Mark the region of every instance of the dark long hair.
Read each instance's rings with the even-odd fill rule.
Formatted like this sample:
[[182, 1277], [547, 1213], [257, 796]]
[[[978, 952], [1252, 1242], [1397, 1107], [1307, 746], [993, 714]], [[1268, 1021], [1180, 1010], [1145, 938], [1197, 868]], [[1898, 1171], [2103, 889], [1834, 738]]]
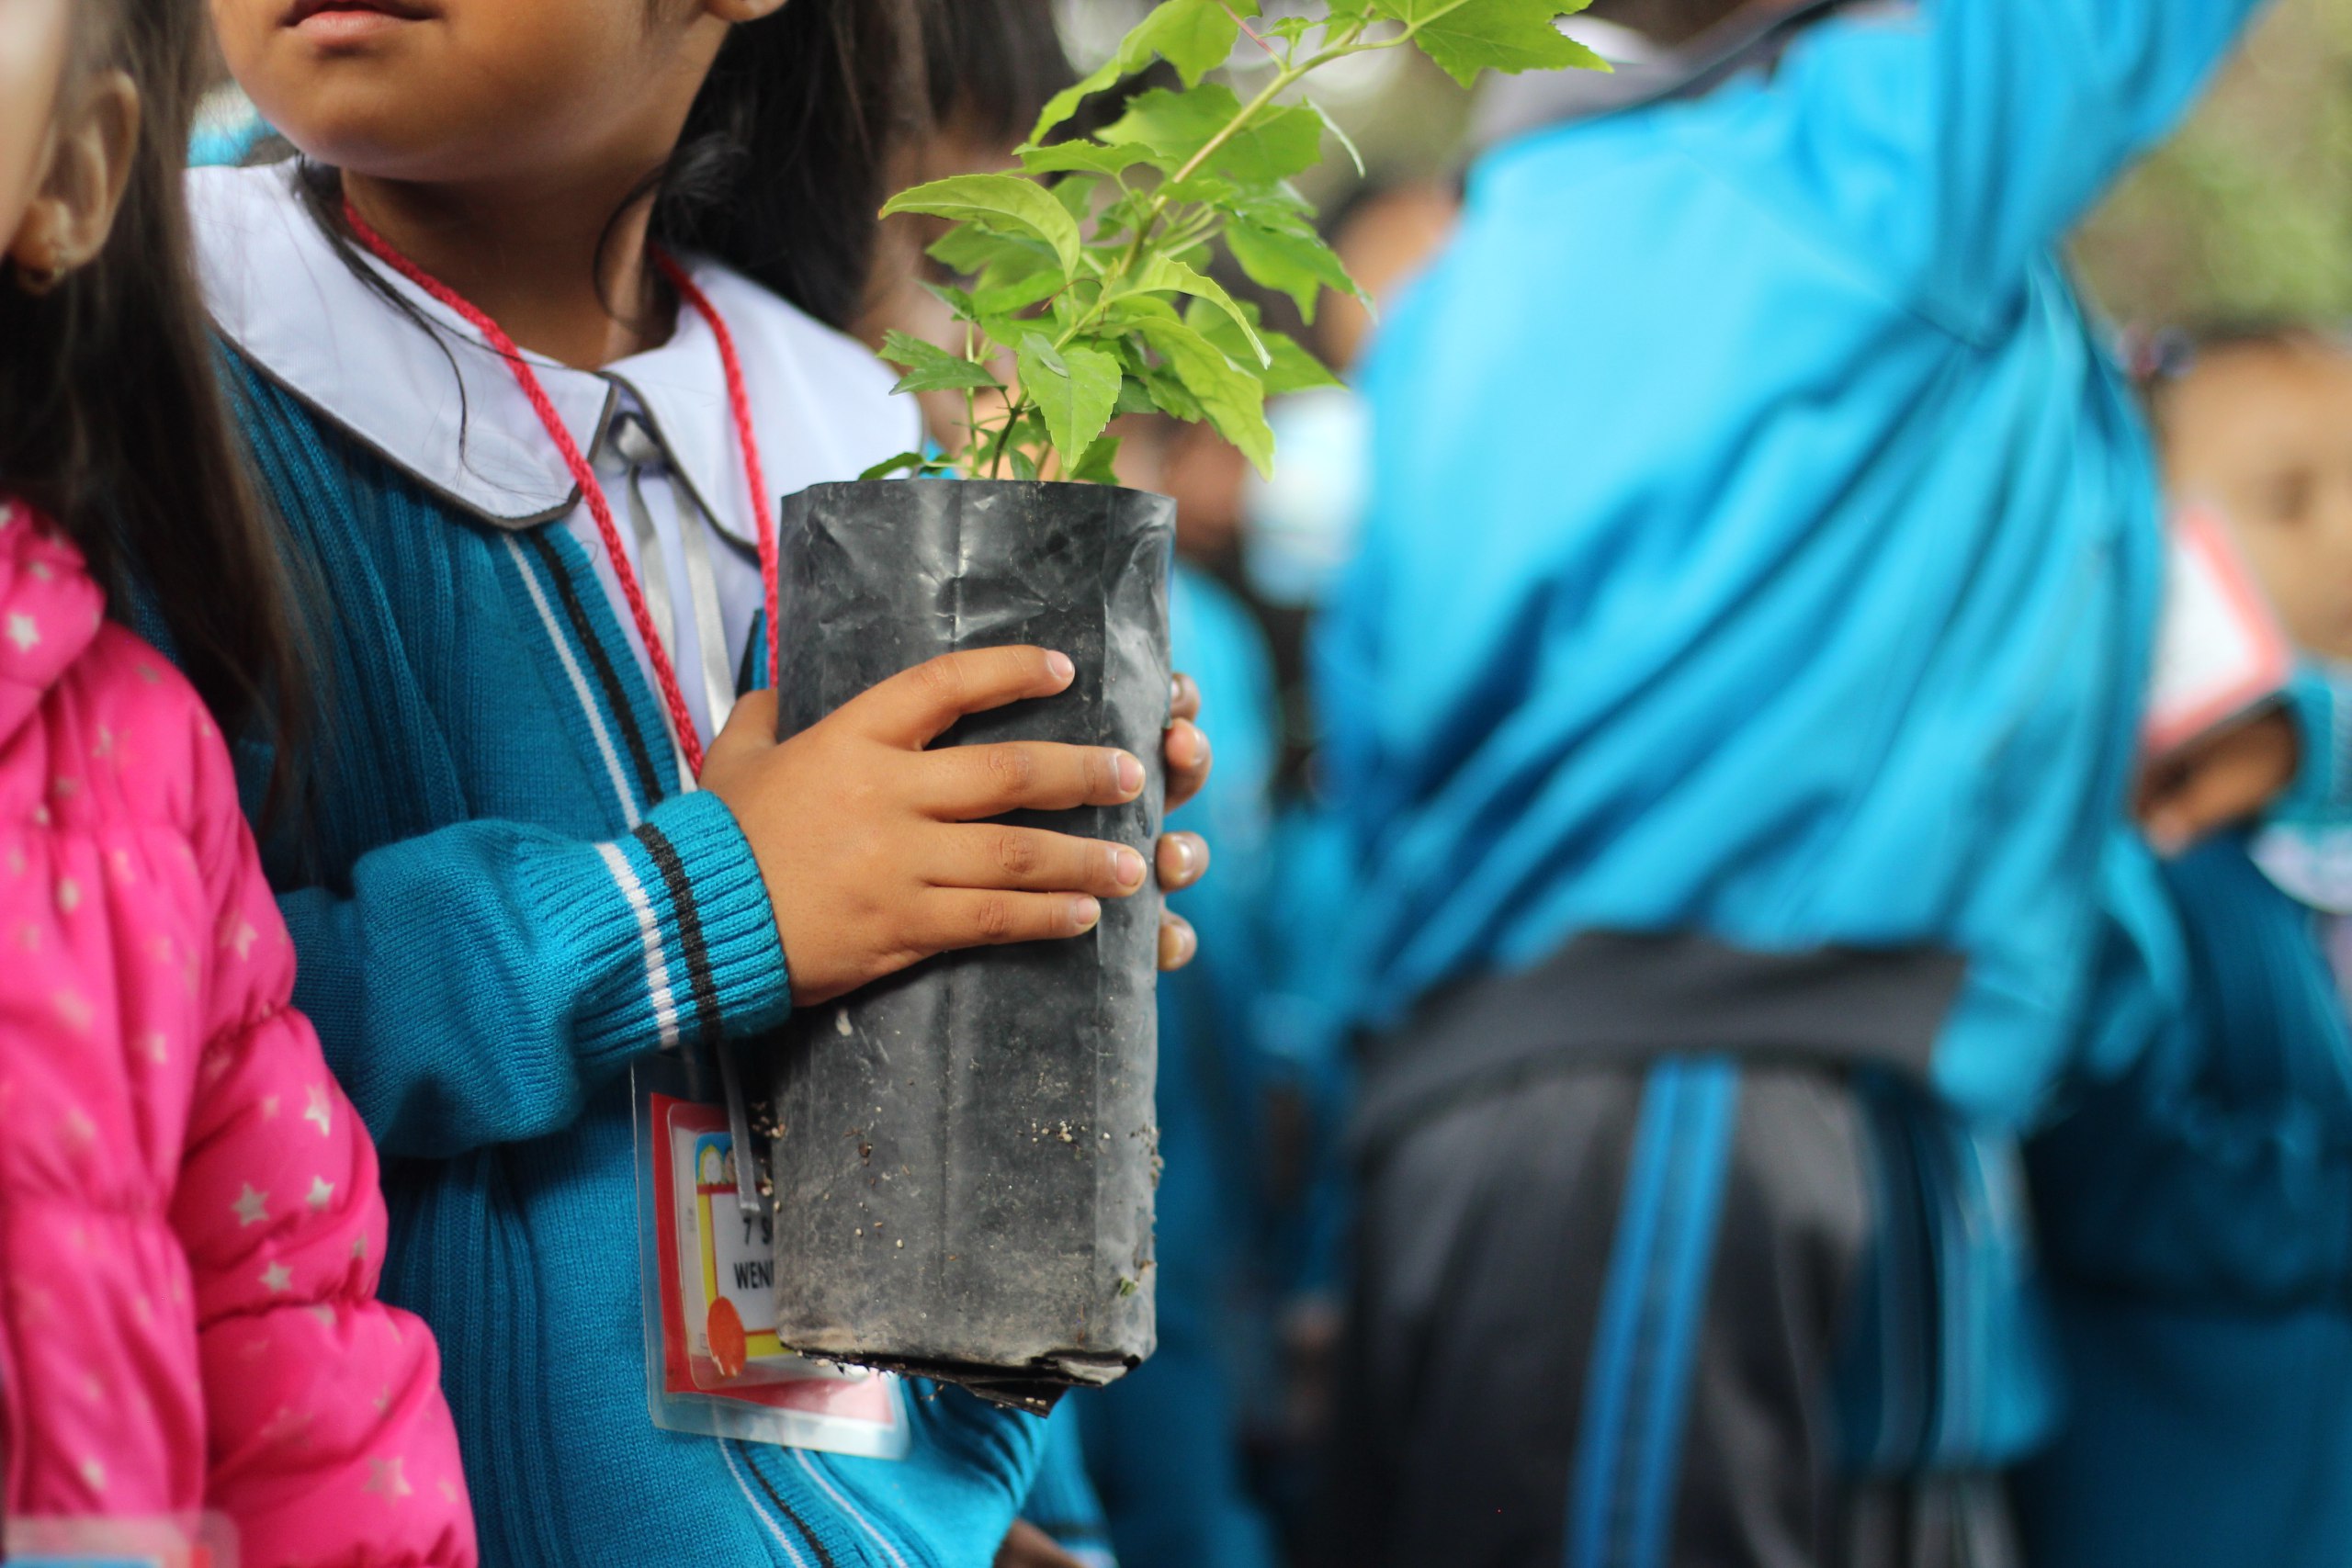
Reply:
[[264, 521], [232, 434], [193, 271], [181, 173], [207, 41], [201, 0], [77, 0], [68, 99], [96, 72], [119, 68], [135, 82], [141, 102], [138, 146], [113, 232], [101, 254], [40, 299], [0, 275], [0, 483], [56, 520], [84, 551], [117, 616], [129, 616], [133, 582], [150, 594], [180, 664], [228, 734], [251, 734], [257, 723], [275, 723], [282, 757], [299, 728], [300, 661], [274, 532]]
[[933, 120], [995, 141], [1012, 143], [1024, 139], [1049, 99], [1077, 80], [1061, 41], [1051, 0], [923, 0], [922, 30], [928, 107]]
[[822, 321], [843, 327], [855, 317], [865, 296], [893, 147], [922, 126], [922, 30], [912, 0], [791, 0], [778, 13], [735, 28], [692, 110], [676, 152], [660, 175], [651, 221], [651, 238], [673, 249], [700, 251], [745, 274]]

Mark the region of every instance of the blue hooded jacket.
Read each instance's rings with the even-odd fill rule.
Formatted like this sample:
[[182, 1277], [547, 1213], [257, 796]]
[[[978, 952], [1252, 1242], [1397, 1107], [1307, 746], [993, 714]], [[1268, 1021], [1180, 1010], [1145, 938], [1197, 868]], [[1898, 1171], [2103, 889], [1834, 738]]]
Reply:
[[2176, 123], [2255, 0], [1929, 0], [1837, 15], [1809, 28], [1774, 62], [1709, 93], [1521, 137], [1479, 163], [1459, 241], [1389, 321], [1368, 377], [1378, 452], [1372, 519], [1323, 649], [1333, 774], [1364, 877], [1351, 955], [1375, 1029], [1453, 978], [1536, 963], [1580, 931], [1699, 931], [1753, 951], [1928, 945], [1963, 955], [1968, 976], [1936, 1050], [1935, 1083], [1960, 1111], [2001, 1125], [2030, 1115], [2070, 1058], [2092, 991], [2105, 857], [2120, 833], [2161, 569], [2153, 460], [2141, 421], [2054, 255], [2057, 243], [2124, 165]]
[[2035, 1146], [2033, 1167], [2044, 1247], [2064, 1349], [2070, 1411], [2052, 1449], [2026, 1473], [2019, 1490], [2027, 1543], [2035, 1559], [2082, 1568], [2155, 1568], [2228, 1562], [2328, 1568], [2352, 1558], [2352, 1407], [2342, 1395], [2352, 1372], [2352, 1030], [2314, 911], [2270, 883], [2234, 833], [2165, 868], [2165, 882], [2180, 919], [2186, 993], [2154, 1014], [2150, 1043], [2128, 1076], [2098, 1089]]

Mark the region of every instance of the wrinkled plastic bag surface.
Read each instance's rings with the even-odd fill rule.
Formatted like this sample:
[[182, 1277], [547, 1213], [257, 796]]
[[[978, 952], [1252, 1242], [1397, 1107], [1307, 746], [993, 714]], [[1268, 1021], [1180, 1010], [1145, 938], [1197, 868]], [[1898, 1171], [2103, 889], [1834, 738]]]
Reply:
[[[796, 1012], [775, 1060], [773, 1153], [780, 1338], [803, 1354], [952, 1381], [1004, 1402], [1042, 1409], [1067, 1386], [1106, 1384], [1149, 1355], [1155, 1340], [1152, 1224], [1158, 1156], [1155, 1113], [1157, 890], [1106, 902], [1097, 931], [1074, 941], [945, 954], [836, 1002]], [[1170, 703], [1167, 601], [1175, 509], [1166, 498], [1106, 487], [1027, 482], [888, 481], [820, 486], [790, 498], [784, 507], [779, 731], [789, 738], [888, 677], [944, 652], [1025, 642], [1066, 652], [1078, 669], [1069, 692], [966, 719], [939, 746], [1028, 739], [1125, 748], [1147, 764], [1146, 793], [1128, 807], [1017, 816], [1011, 820], [1130, 844], [1150, 859], [1165, 802], [1160, 745]]]

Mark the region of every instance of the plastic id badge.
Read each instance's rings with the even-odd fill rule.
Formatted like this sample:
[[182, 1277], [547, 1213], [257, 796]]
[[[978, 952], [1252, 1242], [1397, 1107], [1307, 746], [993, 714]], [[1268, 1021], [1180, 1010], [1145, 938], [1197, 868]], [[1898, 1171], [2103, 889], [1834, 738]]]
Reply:
[[179, 1520], [12, 1518], [0, 1527], [0, 1560], [14, 1568], [237, 1568], [236, 1531], [225, 1517], [208, 1514], [191, 1523]]
[[2193, 504], [2177, 513], [2170, 529], [2167, 585], [2143, 746], [2150, 758], [2166, 757], [2245, 717], [2278, 695], [2290, 681], [2295, 665], [2292, 647], [2219, 513], [2209, 507]]
[[903, 1382], [889, 1374], [812, 1361], [782, 1349], [775, 1333], [773, 1221], [741, 1208], [728, 1110], [689, 1097], [683, 1065], [665, 1059], [639, 1064], [634, 1074], [640, 1255], [650, 1413], [658, 1428], [881, 1459], [902, 1459], [911, 1444]]

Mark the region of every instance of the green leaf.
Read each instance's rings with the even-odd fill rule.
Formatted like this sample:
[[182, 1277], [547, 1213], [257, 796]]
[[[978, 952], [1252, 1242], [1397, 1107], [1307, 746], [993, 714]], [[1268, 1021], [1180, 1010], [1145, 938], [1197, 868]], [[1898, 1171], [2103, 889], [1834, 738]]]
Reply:
[[1141, 378], [1131, 376], [1123, 378], [1119, 398], [1114, 407], [1114, 417], [1150, 413], [1160, 412], [1149, 388]]
[[1012, 314], [1042, 302], [1066, 286], [1065, 279], [1048, 269], [1016, 281], [978, 290], [973, 297], [976, 311], [985, 317], [995, 317]]
[[1182, 324], [1145, 319], [1138, 327], [1199, 404], [1211, 423], [1247, 456], [1263, 475], [1271, 473], [1273, 452], [1272, 435], [1263, 412], [1264, 390], [1258, 378], [1238, 367], [1203, 335]]
[[893, 390], [901, 393], [950, 389], [1002, 388], [997, 378], [984, 366], [952, 354], [930, 343], [896, 330], [887, 333], [881, 357], [909, 371]]
[[917, 212], [977, 225], [1001, 234], [1025, 235], [1051, 246], [1066, 275], [1077, 272], [1081, 265], [1082, 240], [1078, 221], [1051, 194], [1034, 182], [1014, 175], [963, 175], [918, 186], [893, 198], [883, 209], [884, 217], [904, 212]]
[[[1243, 106], [1231, 89], [1220, 84], [1209, 84], [1180, 92], [1162, 88], [1140, 95], [1131, 102], [1125, 114], [1101, 134], [1102, 141], [1114, 145], [1141, 144], [1172, 161], [1190, 161], [1239, 116]], [[1319, 159], [1324, 125], [1317, 111], [1300, 104], [1264, 110], [1250, 128], [1233, 136], [1208, 162], [1207, 168], [1246, 182], [1283, 180], [1313, 167]]]
[[[1318, 388], [1336, 387], [1343, 384], [1306, 349], [1286, 334], [1258, 326], [1254, 339], [1265, 348], [1270, 358], [1261, 378], [1270, 398]], [[1187, 315], [1187, 323], [1238, 363], [1247, 364], [1250, 340], [1243, 338], [1229, 320], [1204, 307], [1198, 307]]]
[[1155, 156], [1148, 148], [1136, 144], [1104, 146], [1091, 141], [1072, 140], [1040, 147], [1025, 148], [1019, 154], [1023, 168], [1032, 175], [1065, 173], [1114, 175], [1133, 166], [1151, 162]]
[[1258, 0], [1167, 0], [1130, 31], [1109, 60], [1094, 73], [1050, 100], [1029, 138], [1032, 146], [1040, 145], [1051, 131], [1067, 121], [1085, 99], [1148, 65], [1155, 55], [1169, 60], [1188, 85], [1196, 85], [1204, 74], [1227, 62], [1240, 36], [1238, 17], [1258, 15]]
[[873, 466], [859, 475], [860, 482], [891, 479], [904, 473], [917, 472], [931, 466], [926, 454], [919, 450], [901, 454]]
[[1041, 477], [1036, 462], [1023, 450], [1016, 448], [1009, 454], [1015, 479], [1034, 483]]
[[1257, 334], [1256, 322], [1221, 284], [1183, 262], [1166, 255], [1155, 255], [1132, 287], [1145, 293], [1176, 292], [1207, 302], [1237, 328], [1245, 346], [1234, 355], [1237, 359], [1254, 359], [1261, 369], [1272, 366], [1271, 355]]
[[922, 288], [947, 306], [956, 320], [967, 321], [976, 319], [978, 312], [974, 300], [968, 291], [956, 286], [924, 281], [918, 284]]
[[1035, 240], [992, 233], [978, 227], [964, 225], [953, 228], [929, 247], [926, 254], [959, 275], [975, 276], [992, 266], [1026, 262], [1038, 265], [1057, 265], [1054, 252]]
[[1178, 420], [1189, 423], [1198, 423], [1207, 418], [1207, 413], [1198, 399], [1194, 397], [1173, 370], [1161, 367], [1152, 367], [1146, 371], [1143, 379], [1147, 390], [1159, 410]]
[[1225, 239], [1236, 263], [1258, 285], [1289, 295], [1296, 303], [1305, 321], [1313, 324], [1321, 290], [1327, 288], [1364, 299], [1363, 293], [1329, 246], [1303, 221], [1268, 224], [1239, 218], [1228, 224]]
[[1589, 0], [1372, 0], [1373, 10], [1415, 28], [1415, 42], [1435, 62], [1465, 86], [1473, 85], [1481, 71], [1491, 69], [1512, 73], [1528, 71], [1577, 68], [1607, 71], [1610, 67], [1599, 55], [1559, 32], [1556, 18], [1583, 10]]
[[1307, 104], [1322, 120], [1327, 130], [1339, 141], [1349, 154], [1360, 179], [1367, 176], [1367, 168], [1363, 153], [1353, 140], [1335, 118], [1318, 103], [1309, 100]]
[[1032, 332], [1023, 338], [1018, 355], [1023, 394], [1035, 400], [1044, 417], [1048, 435], [1067, 471], [1075, 470], [1111, 420], [1120, 394], [1124, 373], [1112, 355], [1074, 343], [1059, 349], [1042, 334]]
[[1150, 294], [1128, 294], [1114, 299], [1106, 309], [1102, 320], [1105, 326], [1115, 329], [1129, 326], [1139, 321], [1152, 319], [1172, 321], [1181, 320], [1180, 313], [1167, 301]]
[[1116, 469], [1116, 462], [1122, 443], [1117, 437], [1105, 436], [1093, 443], [1080, 464], [1069, 472], [1069, 478], [1076, 482], [1109, 485], [1116, 485], [1121, 481]]

